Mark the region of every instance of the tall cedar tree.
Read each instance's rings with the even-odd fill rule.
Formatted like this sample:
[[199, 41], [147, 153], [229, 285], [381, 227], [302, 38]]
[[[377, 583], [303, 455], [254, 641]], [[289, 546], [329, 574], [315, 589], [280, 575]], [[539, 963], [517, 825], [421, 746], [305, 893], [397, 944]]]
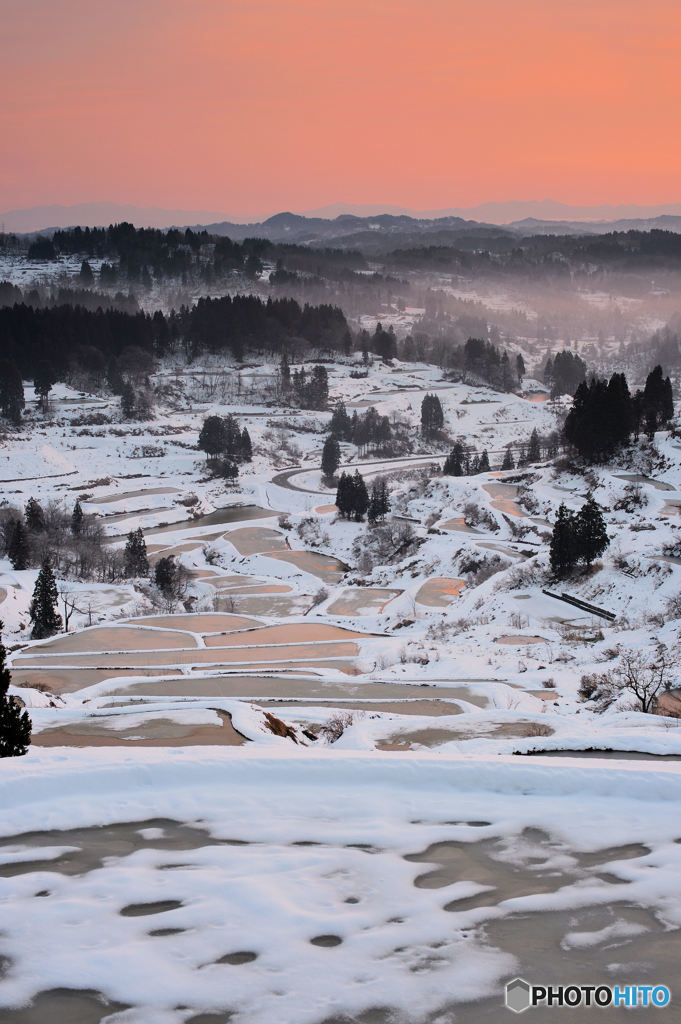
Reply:
[[124, 566], [126, 576], [131, 578], [147, 576], [149, 572], [149, 566], [146, 545], [143, 533], [141, 527], [128, 533], [127, 540], [124, 552]]
[[374, 482], [372, 486], [370, 499], [367, 516], [369, 522], [373, 524], [384, 519], [385, 515], [389, 512], [391, 507], [386, 482], [380, 480]]
[[21, 414], [25, 405], [23, 382], [18, 368], [15, 362], [11, 360], [1, 360], [0, 365], [0, 411], [13, 425], [18, 426], [21, 421]]
[[34, 377], [34, 385], [36, 393], [40, 396], [42, 412], [46, 412], [48, 407], [48, 401], [49, 393], [57, 379], [57, 376], [53, 366], [48, 360], [42, 360], [38, 365]]
[[34, 497], [30, 497], [25, 507], [25, 519], [26, 527], [31, 531], [35, 533], [44, 532], [46, 528], [45, 515], [41, 505]]
[[464, 475], [466, 452], [462, 442], [456, 442], [451, 450], [444, 463], [443, 470], [443, 475], [460, 476]]
[[15, 570], [23, 570], [28, 567], [30, 556], [30, 547], [28, 535], [25, 527], [23, 521], [19, 519], [15, 519], [7, 525], [8, 537], [9, 537], [7, 547], [8, 557], [12, 565]]
[[501, 470], [511, 470], [515, 468], [512, 449], [512, 446], [509, 442], [506, 446], [503, 460], [501, 466]]
[[478, 468], [478, 473], [490, 472], [490, 466], [488, 454], [486, 450], [483, 450], [482, 454], [479, 461]]
[[364, 480], [357, 469], [352, 477], [353, 509], [353, 516], [356, 521], [361, 521], [368, 510], [369, 504], [369, 494]]
[[541, 453], [539, 437], [536, 428], [534, 428], [530, 436], [526, 458], [529, 463], [535, 463], [539, 461], [541, 457]]
[[331, 480], [339, 467], [341, 458], [341, 452], [339, 442], [334, 437], [330, 436], [326, 439], [323, 448], [321, 462], [321, 470], [322, 474], [326, 479]]
[[216, 415], [206, 417], [199, 435], [198, 446], [206, 454], [209, 461], [216, 460], [224, 450], [225, 444], [225, 431], [223, 418]]
[[336, 497], [336, 504], [342, 517], [349, 519], [353, 518], [357, 521], [361, 521], [369, 506], [369, 497], [366, 485], [358, 470], [353, 475], [343, 472], [338, 483]]
[[552, 534], [550, 546], [550, 564], [553, 575], [561, 580], [570, 574], [576, 563], [577, 559], [576, 533], [573, 514], [569, 512], [564, 503], [560, 504]]
[[252, 445], [250, 435], [246, 427], [244, 427], [241, 433], [241, 458], [246, 462], [252, 462]]
[[594, 560], [602, 554], [610, 543], [601, 509], [591, 495], [578, 513], [576, 525], [578, 553], [580, 559], [589, 567]]
[[31, 635], [32, 639], [42, 639], [53, 635], [62, 628], [62, 617], [56, 612], [58, 596], [56, 580], [48, 557], [43, 562], [36, 582], [30, 607], [30, 616], [33, 626]]
[[434, 394], [426, 394], [422, 400], [421, 409], [421, 430], [422, 434], [425, 438], [430, 439], [436, 436], [441, 430], [444, 424], [444, 416], [440, 400], [438, 396]]
[[352, 422], [342, 401], [339, 401], [333, 411], [329, 425], [329, 433], [338, 440], [347, 441], [352, 441]]
[[80, 501], [76, 500], [71, 517], [71, 527], [72, 533], [76, 536], [80, 534], [83, 526], [84, 515]]
[[[22, 711], [20, 707], [8, 693], [8, 688], [11, 682], [11, 674], [6, 665], [6, 649], [0, 639], [0, 758], [25, 755], [30, 744], [32, 727], [30, 718], [26, 710]], [[0, 621], [0, 632], [3, 625]]]

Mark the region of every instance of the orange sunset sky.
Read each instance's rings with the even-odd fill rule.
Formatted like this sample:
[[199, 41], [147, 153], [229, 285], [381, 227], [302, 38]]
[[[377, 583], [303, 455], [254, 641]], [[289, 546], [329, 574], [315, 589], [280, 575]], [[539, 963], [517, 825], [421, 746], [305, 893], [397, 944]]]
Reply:
[[681, 201], [681, 142], [679, 137], [681, 0], [333, 0], [1, 0], [0, 208], [107, 200], [125, 203], [227, 211], [241, 215], [308, 209], [336, 201], [395, 204], [421, 210], [470, 205], [492, 199], [551, 197], [572, 203]]

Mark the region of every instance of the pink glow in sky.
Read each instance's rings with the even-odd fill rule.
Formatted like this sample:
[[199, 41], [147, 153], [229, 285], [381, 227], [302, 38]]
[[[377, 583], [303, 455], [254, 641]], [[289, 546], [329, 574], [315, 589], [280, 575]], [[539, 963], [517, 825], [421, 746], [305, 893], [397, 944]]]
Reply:
[[574, 203], [679, 201], [681, 175], [679, 43], [681, 39], [681, 4], [676, 0], [368, 0], [89, 0], [3, 0], [0, 40], [0, 209], [49, 203], [73, 203], [105, 199], [136, 204], [220, 210], [243, 214], [310, 208], [339, 200], [356, 203], [382, 202], [422, 209], [470, 205], [489, 199], [552, 197]]

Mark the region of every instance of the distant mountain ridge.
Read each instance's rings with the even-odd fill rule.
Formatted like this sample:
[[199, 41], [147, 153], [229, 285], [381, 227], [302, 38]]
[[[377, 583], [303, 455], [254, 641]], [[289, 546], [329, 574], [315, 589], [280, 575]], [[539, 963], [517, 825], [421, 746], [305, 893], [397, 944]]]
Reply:
[[160, 207], [141, 207], [104, 202], [79, 204], [72, 206], [45, 206], [0, 213], [0, 231], [30, 233], [80, 225], [95, 227], [128, 220], [139, 227], [181, 227], [204, 228], [212, 233], [227, 235], [237, 240], [256, 235], [275, 241], [315, 242], [345, 239], [368, 232], [413, 236], [469, 231], [504, 231], [525, 234], [588, 234], [614, 231], [660, 229], [681, 232], [681, 204], [654, 206], [619, 205], [580, 207], [549, 200], [535, 201], [489, 202], [467, 209], [436, 210], [419, 213], [395, 207], [366, 204], [362, 206], [340, 203], [304, 213], [281, 212], [263, 219], [231, 217], [221, 212], [164, 209]]

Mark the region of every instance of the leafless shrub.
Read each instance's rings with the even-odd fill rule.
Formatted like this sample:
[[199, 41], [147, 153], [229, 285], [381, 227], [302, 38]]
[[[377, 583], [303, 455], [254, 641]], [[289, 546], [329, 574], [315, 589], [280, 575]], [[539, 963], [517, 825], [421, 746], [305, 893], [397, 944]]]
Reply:
[[640, 482], [630, 482], [624, 488], [621, 495], [614, 501], [613, 508], [631, 513], [638, 509], [645, 507], [649, 503], [646, 494]]
[[665, 615], [667, 620], [676, 620], [681, 618], [681, 593], [668, 598], [665, 607]]
[[481, 525], [493, 532], [498, 531], [499, 526], [495, 518], [489, 510], [475, 502], [469, 502], [464, 505], [463, 511], [465, 524], [470, 527], [474, 527]]
[[425, 665], [429, 664], [430, 659], [428, 653], [422, 648], [415, 648], [405, 647], [400, 650], [399, 658], [401, 664], [418, 664]]
[[212, 566], [219, 565], [220, 563], [220, 551], [212, 545], [207, 545], [202, 548], [202, 553], [207, 563]]
[[328, 546], [330, 542], [329, 534], [324, 530], [320, 520], [312, 517], [305, 517], [296, 525], [296, 531], [301, 540], [306, 544], [312, 547], [321, 547]]
[[278, 517], [278, 525], [280, 529], [284, 530], [288, 530], [292, 529], [292, 525], [288, 515], [283, 514]]
[[325, 738], [328, 743], [334, 743], [343, 735], [344, 731], [354, 723], [355, 717], [353, 713], [349, 711], [336, 711], [319, 729], [319, 734]]
[[327, 588], [322, 586], [322, 587], [318, 589], [312, 599], [312, 607], [315, 607], [321, 604], [329, 598], [329, 592]]
[[426, 635], [429, 639], [443, 641], [455, 636], [459, 635], [470, 630], [474, 624], [471, 620], [463, 618], [458, 618], [460, 619], [447, 621], [443, 620], [431, 624], [428, 628]]
[[402, 560], [422, 542], [417, 536], [411, 523], [397, 520], [390, 520], [368, 530], [354, 541], [352, 550], [353, 556], [363, 572], [370, 572], [374, 566], [393, 564]]
[[672, 664], [666, 651], [660, 648], [655, 653], [627, 650], [622, 652], [619, 662], [608, 673], [594, 673], [582, 676], [580, 683], [579, 694], [585, 700], [592, 700], [597, 711], [604, 711], [627, 693], [632, 697], [631, 708], [646, 713], [655, 713], [660, 694], [671, 689], [672, 677]]
[[556, 689], [556, 684], [554, 677], [546, 677], [542, 682], [543, 688], [548, 689]]

